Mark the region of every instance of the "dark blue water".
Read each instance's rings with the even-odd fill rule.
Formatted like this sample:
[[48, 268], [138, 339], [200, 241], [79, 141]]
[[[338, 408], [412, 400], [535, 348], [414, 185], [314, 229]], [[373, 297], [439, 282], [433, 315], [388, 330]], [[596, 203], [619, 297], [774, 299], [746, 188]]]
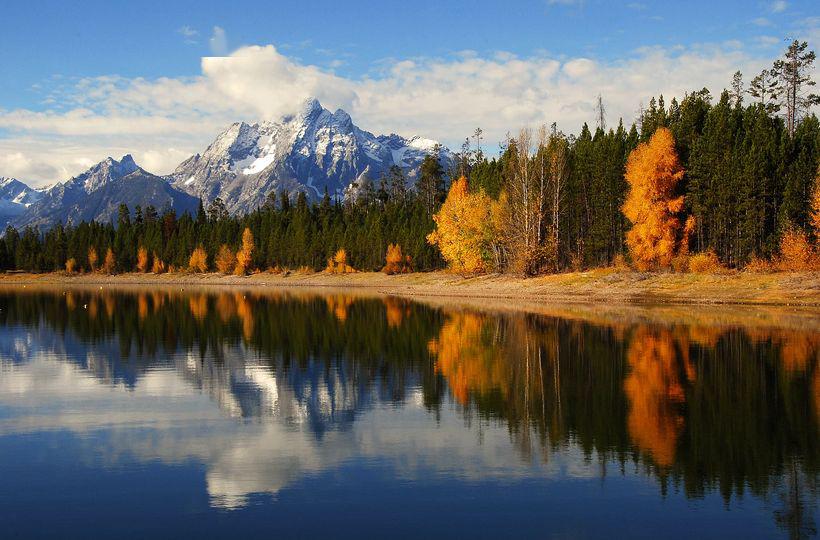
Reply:
[[461, 309], [441, 310], [401, 300], [286, 294], [5, 290], [0, 293], [0, 535], [4, 537], [229, 537], [275, 535], [286, 537], [594, 537], [739, 538], [806, 537], [816, 536], [820, 397], [819, 343], [816, 317], [746, 326], [720, 318], [688, 324], [669, 317], [608, 318], [486, 313]]

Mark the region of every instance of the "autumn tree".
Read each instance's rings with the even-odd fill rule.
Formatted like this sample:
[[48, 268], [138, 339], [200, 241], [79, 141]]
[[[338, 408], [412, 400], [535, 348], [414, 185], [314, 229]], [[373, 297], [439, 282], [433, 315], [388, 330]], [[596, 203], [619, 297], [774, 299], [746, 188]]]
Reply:
[[388, 275], [394, 274], [412, 272], [411, 258], [402, 254], [401, 246], [398, 244], [388, 244], [385, 260], [386, 260], [385, 266], [381, 270]]
[[453, 182], [446, 198], [438, 213], [432, 216], [437, 228], [426, 237], [429, 243], [438, 247], [451, 270], [456, 272], [471, 273], [482, 272], [493, 269], [490, 253], [490, 243], [497, 234], [492, 228], [493, 221], [492, 216], [493, 201], [482, 191], [475, 193], [469, 193], [466, 178], [462, 177]]
[[74, 273], [74, 272], [76, 268], [76, 261], [74, 258], [70, 258], [66, 260], [65, 267], [66, 273], [70, 274]]
[[166, 265], [157, 254], [155, 251], [153, 254], [153, 261], [152, 265], [151, 272], [155, 274], [160, 274], [166, 272]]
[[116, 259], [113, 250], [109, 247], [106, 252], [102, 268], [101, 269], [103, 273], [110, 274], [114, 274], [116, 267]]
[[236, 255], [236, 264], [234, 268], [234, 273], [237, 275], [245, 275], [252, 265], [252, 261], [254, 246], [255, 248], [253, 235], [250, 229], [246, 227], [243, 232], [242, 239], [242, 244], [240, 249]]
[[811, 213], [810, 217], [811, 225], [814, 235], [816, 245], [820, 244], [820, 171], [818, 171], [811, 197]]
[[203, 273], [207, 271], [207, 254], [205, 250], [202, 246], [199, 246], [194, 249], [189, 259], [188, 266], [189, 270], [193, 272]]
[[334, 255], [334, 256], [328, 259], [325, 271], [334, 274], [343, 274], [356, 272], [348, 263], [347, 252], [344, 248], [340, 248]]
[[666, 128], [659, 128], [646, 143], [642, 143], [630, 154], [627, 162], [625, 178], [629, 186], [627, 197], [622, 209], [626, 217], [633, 224], [626, 237], [630, 253], [637, 268], [643, 270], [669, 267], [674, 257], [687, 247], [688, 235], [694, 227], [693, 219], [687, 219], [685, 226], [681, 221], [681, 215], [684, 205], [684, 196], [676, 196], [676, 189], [684, 173], [677, 156], [673, 134]]
[[234, 253], [227, 244], [222, 244], [220, 247], [216, 257], [215, 262], [217, 269], [220, 273], [227, 274], [233, 273], [236, 263], [236, 257]]
[[95, 272], [97, 270], [98, 256], [97, 249], [93, 246], [89, 247], [87, 256], [88, 260], [89, 268], [91, 272]]
[[148, 271], [149, 265], [149, 259], [148, 252], [146, 248], [140, 245], [137, 252], [137, 271], [143, 273]]

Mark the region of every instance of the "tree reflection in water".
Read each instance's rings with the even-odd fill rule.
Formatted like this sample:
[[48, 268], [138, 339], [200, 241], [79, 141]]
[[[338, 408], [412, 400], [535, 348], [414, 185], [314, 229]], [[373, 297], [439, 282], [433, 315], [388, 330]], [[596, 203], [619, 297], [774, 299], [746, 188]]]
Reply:
[[[758, 325], [688, 323], [683, 321], [595, 320], [563, 314], [489, 313], [466, 309], [437, 309], [398, 298], [365, 299], [346, 294], [178, 291], [122, 292], [75, 289], [67, 291], [0, 291], [0, 322], [5, 326], [41, 327], [88, 345], [116, 342], [118, 355], [108, 356], [109, 365], [90, 365], [78, 355], [76, 361], [99, 376], [134, 383], [150, 366], [181, 351], [194, 352], [201, 365], [185, 367], [186, 374], [232, 414], [254, 417], [283, 413], [282, 403], [265, 403], [243, 394], [243, 386], [227, 380], [230, 364], [245, 361], [232, 350], [247, 351], [286, 384], [300, 410], [309, 417], [316, 437], [349, 424], [375, 400], [402, 405], [418, 387], [424, 408], [435, 415], [451, 402], [469, 422], [505, 425], [523, 460], [548, 461], [553, 453], [577, 446], [587, 460], [598, 460], [603, 475], [612, 463], [624, 470], [632, 466], [657, 482], [663, 495], [672, 487], [695, 499], [719, 491], [727, 504], [748, 492], [771, 505], [774, 520], [794, 537], [814, 534], [818, 478], [820, 398], [820, 333], [799, 328]], [[274, 385], [261, 371], [245, 370], [247, 384]], [[1, 351], [4, 357], [13, 357], [13, 351]]]

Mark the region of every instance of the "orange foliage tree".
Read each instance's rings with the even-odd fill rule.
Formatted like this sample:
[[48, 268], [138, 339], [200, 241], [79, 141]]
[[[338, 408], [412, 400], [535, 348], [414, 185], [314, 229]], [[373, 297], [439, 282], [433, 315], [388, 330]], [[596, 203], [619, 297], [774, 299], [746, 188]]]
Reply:
[[94, 246], [90, 246], [88, 250], [88, 256], [87, 256], [90, 269], [91, 273], [97, 270], [98, 255], [96, 250]]
[[687, 251], [689, 235], [694, 227], [694, 218], [687, 219], [685, 226], [681, 222], [681, 215], [684, 205], [684, 196], [675, 196], [676, 188], [684, 173], [675, 150], [672, 132], [665, 128], [659, 128], [646, 143], [640, 144], [630, 155], [627, 162], [625, 178], [630, 188], [621, 211], [633, 225], [627, 234], [626, 241], [634, 263], [639, 270], [646, 270], [669, 267], [676, 256]]
[[820, 172], [819, 170], [815, 183], [811, 198], [811, 212], [810, 219], [815, 238], [815, 246], [820, 242]]
[[779, 248], [780, 254], [778, 266], [780, 270], [787, 271], [803, 271], [812, 270], [818, 268], [820, 256], [816, 253], [809, 240], [808, 235], [798, 228], [790, 224], [784, 231], [781, 236]]
[[236, 263], [234, 269], [234, 273], [237, 275], [245, 275], [252, 265], [252, 261], [253, 251], [255, 247], [253, 235], [250, 229], [246, 227], [243, 232], [242, 239], [242, 245], [236, 256]]
[[65, 267], [67, 273], [70, 274], [74, 273], [76, 266], [76, 261], [74, 258], [70, 258], [66, 260]]
[[208, 268], [207, 263], [207, 254], [205, 250], [202, 246], [199, 246], [194, 249], [189, 259], [189, 271], [202, 273], [206, 272]]
[[105, 256], [102, 268], [102, 273], [112, 274], [115, 272], [116, 266], [116, 260], [113, 252], [111, 248], [108, 248]]
[[403, 256], [400, 244], [388, 244], [386, 255], [386, 263], [381, 271], [389, 275], [391, 274], [412, 272], [411, 260], [410, 256]]
[[149, 264], [149, 258], [147, 250], [145, 247], [139, 246], [137, 254], [137, 271], [143, 273], [148, 271]]
[[352, 273], [356, 270], [347, 263], [347, 254], [345, 249], [341, 248], [335, 253], [334, 257], [328, 259], [328, 263], [325, 271], [329, 273], [338, 274]]
[[492, 261], [492, 242], [499, 236], [493, 227], [497, 221], [493, 215], [496, 203], [482, 191], [475, 193], [469, 192], [466, 178], [462, 177], [452, 183], [446, 199], [438, 213], [433, 216], [437, 228], [427, 236], [428, 243], [438, 247], [451, 270], [466, 273], [479, 273], [494, 269]]
[[232, 250], [226, 244], [220, 245], [220, 247], [215, 260], [216, 267], [219, 272], [225, 274], [231, 274], [234, 270], [236, 263], [236, 257]]
[[167, 270], [165, 264], [160, 258], [155, 251], [153, 254], [153, 262], [151, 270], [152, 273], [157, 274], [163, 273]]

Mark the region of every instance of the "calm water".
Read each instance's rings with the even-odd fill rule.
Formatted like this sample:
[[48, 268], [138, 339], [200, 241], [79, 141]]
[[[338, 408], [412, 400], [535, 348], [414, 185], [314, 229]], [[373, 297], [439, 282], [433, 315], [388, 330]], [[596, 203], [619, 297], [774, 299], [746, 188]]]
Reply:
[[174, 292], [42, 291], [0, 290], [0, 537], [197, 537], [257, 535], [355, 537], [743, 537], [808, 537], [817, 535], [820, 395], [820, 337], [812, 324], [725, 324], [717, 317], [689, 325], [644, 315], [644, 322], [596, 320], [594, 316], [502, 314], [435, 308], [396, 299], [359, 299], [343, 295]]

